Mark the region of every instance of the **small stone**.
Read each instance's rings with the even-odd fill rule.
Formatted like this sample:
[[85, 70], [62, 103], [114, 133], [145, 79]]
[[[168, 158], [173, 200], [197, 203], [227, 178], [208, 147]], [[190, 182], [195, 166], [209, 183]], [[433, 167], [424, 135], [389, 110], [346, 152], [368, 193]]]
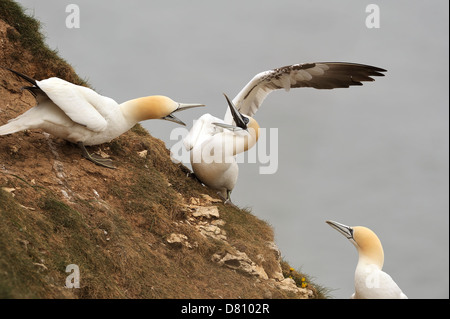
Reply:
[[142, 150], [144, 151], [137, 152], [139, 157], [144, 158], [146, 158], [148, 153], [148, 150]]
[[221, 203], [222, 201], [221, 199], [217, 199], [213, 198], [210, 196], [206, 194], [201, 194], [202, 197], [208, 202], [217, 203]]
[[173, 233], [171, 234], [170, 234], [166, 240], [167, 243], [176, 248], [180, 248], [183, 246], [187, 247], [188, 248], [192, 248], [192, 247], [188, 241], [188, 239], [186, 235]]
[[261, 279], [269, 279], [266, 273], [262, 267], [254, 263], [244, 252], [237, 251], [232, 254], [227, 252], [223, 257], [219, 254], [215, 254], [212, 256], [212, 260], [220, 265], [225, 266], [231, 269], [251, 275], [257, 277]]
[[200, 200], [198, 198], [192, 197], [190, 199], [190, 205], [200, 205]]
[[9, 193], [14, 197], [16, 195], [13, 193], [16, 189], [14, 188], [2, 187], [2, 190]]
[[217, 218], [219, 218], [220, 215], [219, 214], [218, 207], [216, 206], [211, 206], [207, 207], [199, 206], [198, 208], [197, 206], [195, 211], [192, 215], [195, 217], [204, 217], [208, 219], [211, 219], [212, 217]]

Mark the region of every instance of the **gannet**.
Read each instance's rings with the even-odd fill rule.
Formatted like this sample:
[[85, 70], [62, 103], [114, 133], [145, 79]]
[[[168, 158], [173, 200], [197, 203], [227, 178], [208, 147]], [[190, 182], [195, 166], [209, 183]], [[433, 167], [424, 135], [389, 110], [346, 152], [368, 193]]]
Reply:
[[[255, 145], [259, 136], [259, 126], [253, 116], [269, 93], [278, 89], [284, 89], [288, 92], [290, 88], [310, 87], [320, 89], [347, 88], [351, 86], [359, 86], [365, 81], [374, 81], [373, 76], [384, 76], [386, 70], [372, 66], [352, 63], [334, 62], [318, 62], [291, 65], [259, 73], [240, 91], [231, 102], [226, 96], [229, 107], [223, 120], [208, 114], [204, 114], [197, 120], [188, 134], [183, 141], [185, 147], [190, 152], [190, 158], [194, 174], [204, 184], [219, 191], [225, 202], [231, 202], [230, 195], [236, 183], [238, 175], [238, 166], [235, 159], [236, 154], [246, 151]], [[233, 142], [235, 144], [226, 144], [228, 140]]]
[[53, 77], [38, 81], [11, 69], [5, 68], [33, 85], [24, 87], [36, 98], [37, 105], [0, 127], [0, 135], [5, 135], [29, 129], [41, 129], [46, 132], [76, 144], [81, 148], [84, 157], [96, 164], [110, 168], [114, 168], [112, 161], [90, 153], [86, 150], [85, 146], [102, 144], [108, 142], [129, 130], [138, 122], [150, 119], [161, 119], [175, 122], [182, 125], [186, 125], [182, 121], [175, 117], [173, 113], [194, 107], [205, 106], [201, 104], [188, 104], [175, 102], [168, 97], [159, 95], [143, 97], [130, 100], [120, 104], [108, 97], [103, 96], [89, 88], [73, 84], [57, 77]]
[[360, 226], [352, 227], [347, 226], [334, 221], [327, 221], [325, 222], [345, 236], [356, 248], [359, 254], [359, 258], [355, 273], [355, 293], [350, 297], [353, 299], [407, 299], [407, 297], [393, 280], [390, 275], [382, 271], [384, 260], [384, 252], [380, 241], [376, 234], [368, 228]]

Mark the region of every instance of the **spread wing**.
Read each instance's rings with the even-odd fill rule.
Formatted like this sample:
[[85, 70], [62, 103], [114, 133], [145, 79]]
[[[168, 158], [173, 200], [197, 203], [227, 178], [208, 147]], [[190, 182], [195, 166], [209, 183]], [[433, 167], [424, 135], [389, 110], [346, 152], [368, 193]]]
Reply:
[[[253, 116], [269, 93], [278, 89], [284, 89], [288, 92], [290, 88], [310, 87], [320, 89], [347, 88], [351, 86], [361, 86], [364, 81], [374, 81], [373, 76], [383, 76], [386, 70], [376, 67], [362, 64], [339, 62], [317, 62], [313, 63], [296, 64], [275, 69], [259, 73], [240, 91], [233, 101], [239, 111], [244, 115]], [[228, 110], [225, 118], [225, 122], [232, 120], [230, 112]]]

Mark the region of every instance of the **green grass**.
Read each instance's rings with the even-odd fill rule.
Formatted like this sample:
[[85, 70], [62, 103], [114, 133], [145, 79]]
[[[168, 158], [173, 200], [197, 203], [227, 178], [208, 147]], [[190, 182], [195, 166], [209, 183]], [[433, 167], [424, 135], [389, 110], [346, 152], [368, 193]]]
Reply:
[[312, 289], [314, 293], [314, 297], [317, 299], [327, 299], [331, 298], [330, 293], [331, 289], [320, 285], [316, 283], [314, 278], [302, 272], [301, 269], [297, 270], [291, 267], [287, 261], [282, 260], [281, 264], [284, 278], [292, 278], [295, 282], [298, 287], [302, 287]]
[[[105, 145], [117, 164], [121, 179], [116, 179], [95, 167], [88, 167], [80, 176], [80, 183], [68, 174], [73, 191], [70, 201], [62, 196], [58, 185], [40, 178], [32, 169], [42, 163], [30, 161], [26, 170], [10, 174], [0, 175], [6, 186], [16, 188], [16, 197], [0, 189], [0, 298], [220, 298], [260, 298], [268, 287], [250, 278], [211, 262], [211, 255], [230, 247], [227, 243], [203, 237], [195, 228], [186, 223], [186, 210], [180, 201], [189, 202], [191, 197], [201, 198], [204, 193], [216, 198], [216, 192], [185, 176], [187, 169], [180, 164], [172, 164], [169, 152], [162, 141], [153, 138], [138, 124], [129, 132]], [[51, 76], [57, 76], [77, 84], [87, 85], [57, 53], [46, 46], [39, 22], [25, 13], [20, 5], [10, 0], [0, 0], [0, 18], [10, 25], [4, 40], [7, 66], [19, 70], [24, 63], [35, 74], [28, 74], [39, 79]], [[227, 222], [222, 228], [226, 230], [229, 243], [256, 261], [261, 254], [267, 262], [262, 266], [269, 272], [274, 268], [274, 251], [267, 249], [266, 242], [273, 241], [273, 230], [271, 226], [255, 217], [250, 210], [241, 210], [218, 203], [221, 218]], [[65, 289], [64, 285], [67, 274], [65, 270], [68, 264], [76, 264], [80, 267], [81, 289]], [[172, 232], [185, 234], [196, 248], [170, 248], [165, 240]], [[103, 188], [98, 199], [87, 192], [84, 186], [95, 185]], [[82, 160], [77, 153], [71, 159], [68, 151], [67, 166]], [[145, 149], [149, 152], [144, 159], [137, 154]], [[281, 292], [273, 291], [274, 296], [286, 297]], [[27, 146], [28, 138], [19, 142]], [[60, 148], [71, 149], [61, 144]], [[28, 209], [20, 204], [33, 207]]]
[[[41, 32], [41, 23], [37, 20], [27, 15], [21, 5], [11, 0], [0, 0], [0, 18], [14, 28], [7, 29], [7, 39], [13, 43], [19, 43], [25, 49], [31, 52], [33, 61], [25, 61], [30, 64], [30, 62], [39, 67], [38, 73], [41, 78], [56, 76], [67, 80], [76, 84], [88, 86], [87, 81], [79, 78], [67, 62], [59, 56], [57, 50], [50, 49], [45, 42], [45, 38]], [[13, 58], [17, 65], [7, 65], [7, 67], [17, 68], [21, 65], [22, 54], [18, 51], [13, 53]], [[50, 74], [51, 69], [54, 73]]]

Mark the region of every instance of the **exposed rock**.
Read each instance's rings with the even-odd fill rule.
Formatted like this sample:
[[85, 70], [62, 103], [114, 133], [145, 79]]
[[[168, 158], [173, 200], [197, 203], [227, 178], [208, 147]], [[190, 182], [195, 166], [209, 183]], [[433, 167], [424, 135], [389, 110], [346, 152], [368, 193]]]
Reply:
[[15, 196], [13, 192], [17, 189], [14, 188], [2, 187], [2, 190], [9, 193], [14, 197]]
[[221, 203], [222, 201], [221, 199], [217, 199], [213, 198], [210, 196], [206, 194], [202, 194], [203, 199], [210, 203]]
[[307, 299], [312, 298], [314, 294], [313, 291], [305, 288], [301, 288], [296, 285], [295, 281], [291, 278], [286, 278], [281, 281], [280, 282], [274, 280], [270, 282], [273, 286], [278, 288], [287, 292], [293, 293], [298, 295], [305, 299]]
[[202, 217], [209, 219], [214, 218], [219, 218], [219, 214], [218, 207], [216, 206], [206, 206], [208, 207], [201, 206], [197, 206], [199, 207], [195, 207], [195, 211], [192, 214], [193, 216], [197, 218]]
[[262, 279], [268, 279], [267, 275], [263, 268], [255, 263], [248, 257], [246, 253], [237, 251], [232, 254], [227, 252], [222, 256], [221, 254], [217, 253], [212, 256], [212, 261], [217, 263], [222, 266], [225, 266], [229, 268], [249, 275], [258, 277]]
[[146, 158], [148, 153], [148, 150], [144, 150], [139, 152], [138, 151], [138, 156], [142, 158]]
[[186, 235], [173, 233], [167, 237], [166, 242], [171, 245], [171, 246], [176, 248], [180, 248], [183, 246], [187, 247], [188, 248], [192, 248], [192, 246], [188, 241], [188, 239]]
[[275, 271], [273, 271], [270, 277], [278, 281], [283, 281], [284, 279], [281, 266], [281, 254], [277, 246], [274, 242], [267, 242], [266, 245], [274, 252], [277, 263], [276, 262], [277, 268]]
[[203, 236], [212, 238], [214, 239], [226, 241], [227, 239], [225, 230], [220, 229], [219, 227], [214, 225], [208, 224], [204, 225], [197, 225], [197, 228]]

